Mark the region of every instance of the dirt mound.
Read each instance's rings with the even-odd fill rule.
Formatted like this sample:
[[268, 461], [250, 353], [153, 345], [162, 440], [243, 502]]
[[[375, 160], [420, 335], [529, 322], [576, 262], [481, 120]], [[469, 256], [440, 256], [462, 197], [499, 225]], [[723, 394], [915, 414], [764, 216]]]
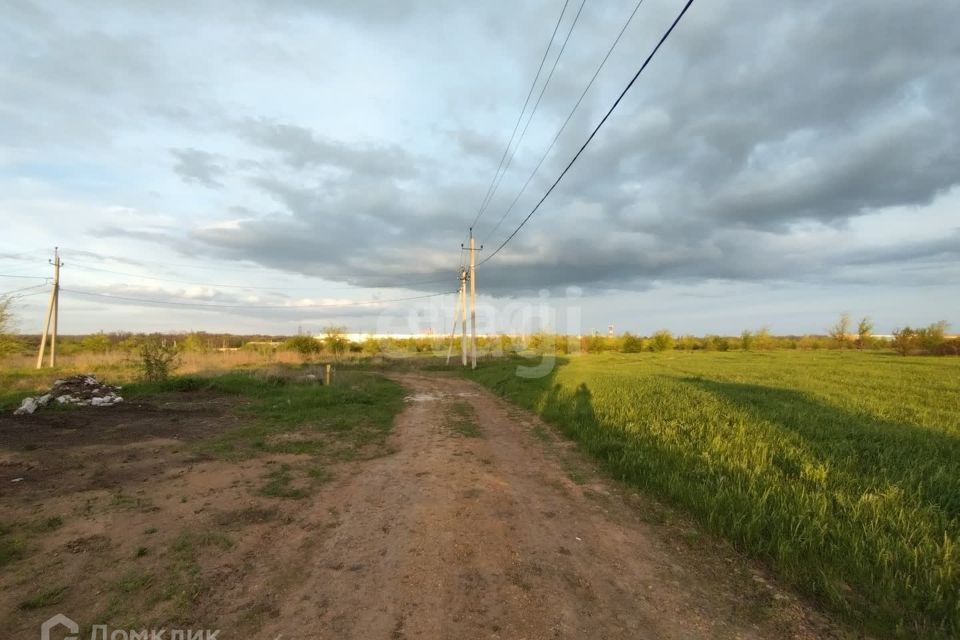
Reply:
[[44, 407], [53, 402], [60, 404], [69, 404], [83, 406], [110, 406], [124, 401], [119, 394], [121, 387], [104, 384], [92, 375], [82, 374], [56, 380], [48, 392], [35, 397], [28, 397], [23, 400], [20, 407], [13, 412], [17, 415], [32, 414], [39, 408]]

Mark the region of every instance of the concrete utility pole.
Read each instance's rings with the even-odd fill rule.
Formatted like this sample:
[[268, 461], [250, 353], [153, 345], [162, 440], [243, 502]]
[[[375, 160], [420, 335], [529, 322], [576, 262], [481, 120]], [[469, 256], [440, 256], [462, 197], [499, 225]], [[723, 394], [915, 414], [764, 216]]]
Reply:
[[59, 255], [58, 247], [55, 247], [55, 255], [54, 260], [50, 262], [54, 267], [54, 276], [52, 289], [38, 355], [36, 368], [42, 368], [42, 363], [48, 334], [50, 330], [51, 320], [52, 318], [53, 328], [51, 338], [51, 345], [49, 362], [51, 367], [56, 366], [56, 342], [58, 327], [59, 273], [62, 265]]
[[455, 306], [455, 311], [447, 357], [446, 364], [449, 364], [457, 331], [458, 323], [461, 317], [461, 310], [464, 304], [466, 272], [462, 267], [458, 277], [460, 282], [458, 294]]
[[460, 300], [461, 306], [461, 330], [462, 334], [461, 341], [461, 356], [462, 366], [467, 366], [467, 313], [466, 290], [466, 280], [469, 278], [467, 270], [462, 268], [461, 271], [461, 276], [462, 283]]
[[470, 234], [470, 276], [471, 298], [471, 354], [472, 368], [475, 369], [477, 365], [477, 346], [476, 323], [476, 289], [475, 248], [475, 241], [471, 227]]
[[483, 249], [482, 245], [478, 250], [475, 246], [475, 241], [471, 226], [469, 240], [469, 252], [470, 256], [469, 271], [470, 290], [471, 310], [470, 314], [471, 320], [471, 331], [472, 335], [471, 344], [471, 352], [472, 368], [476, 369], [477, 363], [477, 346], [476, 323], [476, 251]]

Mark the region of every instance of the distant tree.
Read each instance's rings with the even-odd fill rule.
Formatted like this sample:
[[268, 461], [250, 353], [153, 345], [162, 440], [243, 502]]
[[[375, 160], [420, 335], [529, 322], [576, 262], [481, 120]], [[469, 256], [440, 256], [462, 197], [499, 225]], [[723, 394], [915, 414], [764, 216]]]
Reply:
[[902, 355], [908, 355], [912, 353], [924, 353], [934, 355], [952, 355], [956, 350], [955, 341], [951, 341], [946, 338], [946, 331], [950, 325], [945, 321], [939, 321], [920, 329], [913, 329], [909, 326], [894, 330], [892, 344], [893, 348]]
[[362, 351], [369, 355], [374, 355], [379, 354], [382, 350], [381, 342], [372, 336], [368, 336], [362, 343]]
[[547, 348], [550, 337], [542, 330], [530, 335], [527, 340], [527, 348], [535, 352], [540, 353], [544, 352]]
[[110, 340], [102, 331], [98, 333], [84, 336], [80, 343], [80, 350], [95, 353], [104, 353], [109, 350], [111, 345]]
[[245, 351], [251, 351], [263, 355], [268, 355], [273, 353], [276, 349], [277, 344], [267, 341], [261, 341], [251, 340], [242, 344], [240, 348]]
[[775, 344], [775, 340], [767, 327], [762, 327], [756, 331], [753, 336], [753, 347], [760, 350], [769, 350], [774, 348]]
[[704, 345], [704, 349], [710, 351], [728, 351], [730, 347], [729, 339], [716, 335], [707, 335], [704, 339], [703, 343]]
[[846, 347], [849, 341], [850, 327], [850, 318], [848, 313], [843, 313], [835, 324], [829, 329], [828, 334], [839, 348], [842, 349]]
[[643, 351], [643, 340], [639, 337], [635, 336], [629, 332], [627, 332], [622, 336], [621, 347], [621, 351], [624, 353], [637, 353]]
[[858, 335], [856, 344], [857, 348], [861, 350], [868, 346], [869, 346], [874, 326], [869, 317], [864, 317], [858, 322], [857, 335]]
[[333, 353], [337, 361], [345, 351], [349, 345], [349, 340], [345, 337], [346, 328], [341, 326], [329, 325], [323, 329], [325, 346]]
[[186, 352], [205, 352], [209, 350], [209, 346], [201, 334], [194, 332], [184, 337], [181, 343], [181, 348]]
[[594, 334], [587, 339], [585, 347], [588, 353], [600, 353], [606, 349], [607, 345], [607, 341], [605, 337], [597, 334]]
[[14, 330], [13, 317], [11, 306], [11, 301], [9, 297], [0, 297], [0, 357], [10, 355], [21, 350], [22, 345], [19, 339], [13, 334]]
[[[526, 343], [526, 348], [538, 353], [554, 353], [565, 354], [570, 350], [566, 336], [561, 334], [556, 334], [541, 330], [529, 336]], [[508, 336], [501, 336], [501, 343], [505, 353], [510, 349]]]
[[655, 332], [650, 339], [650, 346], [651, 350], [658, 352], [675, 349], [675, 340], [670, 330], [662, 329]]
[[748, 330], [743, 330], [741, 334], [740, 345], [741, 349], [745, 351], [749, 351], [753, 349], [754, 343], [754, 335], [752, 331]]
[[309, 360], [312, 356], [318, 353], [321, 349], [321, 344], [317, 339], [312, 336], [300, 334], [285, 341], [282, 346], [283, 350], [294, 351], [300, 354], [305, 360]]
[[893, 332], [892, 346], [896, 352], [904, 356], [908, 355], [918, 347], [917, 333], [911, 327], [907, 326], [901, 329], [895, 329]]
[[131, 334], [117, 343], [117, 348], [121, 350], [132, 354], [138, 350], [144, 339], [144, 336], [140, 335]]
[[947, 322], [941, 320], [922, 329], [917, 330], [916, 334], [919, 345], [926, 353], [936, 353], [946, 340], [946, 331], [949, 326]]

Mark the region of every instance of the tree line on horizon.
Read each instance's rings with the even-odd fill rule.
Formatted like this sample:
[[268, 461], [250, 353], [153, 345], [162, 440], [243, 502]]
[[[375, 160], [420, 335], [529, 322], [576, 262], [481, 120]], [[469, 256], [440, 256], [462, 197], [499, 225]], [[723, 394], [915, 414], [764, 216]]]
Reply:
[[[849, 315], [845, 313], [823, 335], [774, 335], [766, 327], [742, 331], [739, 336], [707, 335], [676, 335], [665, 328], [648, 335], [638, 335], [628, 332], [613, 337], [599, 334], [583, 336], [556, 334], [543, 331], [522, 336], [502, 334], [478, 337], [478, 347], [486, 353], [541, 352], [551, 351], [559, 354], [612, 352], [631, 353], [671, 351], [745, 351], [854, 349], [858, 350], [891, 349], [903, 355], [960, 355], [960, 339], [947, 336], [948, 322], [940, 321], [918, 329], [907, 326], [894, 330], [890, 338], [874, 336], [874, 323], [866, 316], [854, 326]], [[368, 338], [358, 343], [347, 340], [345, 327], [329, 325], [318, 338], [309, 334], [285, 335], [212, 333], [203, 331], [154, 333], [102, 332], [78, 336], [62, 335], [58, 337], [58, 352], [62, 355], [116, 352], [138, 353], [146, 342], [158, 342], [182, 352], [209, 352], [241, 349], [269, 353], [277, 350], [296, 352], [306, 359], [325, 354], [338, 358], [347, 353], [373, 355], [390, 352], [429, 352], [438, 350], [438, 344], [448, 344], [449, 336], [406, 338]], [[39, 336], [13, 334], [9, 305], [0, 300], [0, 357], [34, 353], [39, 343]]]
[[[558, 352], [568, 353], [572, 340], [583, 351], [590, 353], [609, 352], [632, 353], [671, 351], [756, 351], [779, 350], [876, 350], [891, 349], [902, 355], [960, 355], [960, 339], [948, 337], [946, 331], [949, 326], [945, 320], [915, 330], [909, 326], [894, 330], [890, 338], [875, 336], [873, 323], [865, 316], [853, 330], [848, 314], [844, 314], [824, 335], [773, 335], [766, 326], [755, 330], [743, 330], [739, 336], [725, 336], [710, 334], [704, 336], [686, 335], [676, 336], [667, 329], [661, 329], [648, 336], [635, 335], [629, 332], [616, 336], [595, 335], [583, 337], [555, 336], [553, 340]], [[537, 341], [550, 340], [541, 336], [531, 346], [537, 350]]]

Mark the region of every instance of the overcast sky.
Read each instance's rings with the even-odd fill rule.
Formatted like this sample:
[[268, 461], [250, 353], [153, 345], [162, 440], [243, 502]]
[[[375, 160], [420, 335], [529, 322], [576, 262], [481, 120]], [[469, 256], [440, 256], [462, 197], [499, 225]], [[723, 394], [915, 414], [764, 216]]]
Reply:
[[[288, 333], [338, 323], [357, 331], [450, 330], [454, 296], [354, 305], [452, 291], [467, 230], [487, 193], [564, 1], [458, 3], [421, 0], [232, 0], [228, 2], [36, 2], [5, 0], [0, 10], [0, 292], [44, 284], [21, 276], [48, 276], [53, 246], [64, 247], [60, 332], [179, 330]], [[521, 232], [478, 273], [482, 328], [504, 330], [537, 313], [545, 324], [570, 332], [598, 330], [736, 333], [763, 325], [778, 333], [823, 333], [841, 312], [871, 316], [882, 334], [904, 324], [960, 321], [960, 3], [938, 1], [698, 1], [570, 172]], [[519, 148], [475, 230], [488, 255], [534, 206], [642, 62], [683, 5], [683, 0], [645, 0], [556, 145], [502, 224], [497, 226], [632, 11], [636, 0], [569, 0], [532, 102], [569, 32], [567, 43]], [[20, 331], [38, 333], [46, 301], [42, 288], [15, 302]], [[126, 297], [230, 306], [203, 308], [151, 305], [87, 296], [80, 292]]]

